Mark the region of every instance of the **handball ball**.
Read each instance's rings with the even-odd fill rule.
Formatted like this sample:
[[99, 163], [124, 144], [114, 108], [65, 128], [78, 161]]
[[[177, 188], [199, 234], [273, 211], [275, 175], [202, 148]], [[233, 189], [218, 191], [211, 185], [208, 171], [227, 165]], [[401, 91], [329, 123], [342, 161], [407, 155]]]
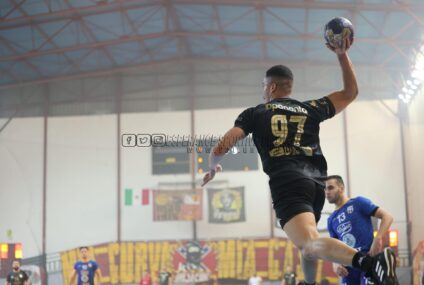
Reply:
[[336, 17], [330, 21], [325, 25], [324, 36], [327, 43], [334, 47], [341, 47], [344, 39], [349, 38], [352, 45], [354, 38], [354, 28], [352, 23], [348, 19], [341, 17]]

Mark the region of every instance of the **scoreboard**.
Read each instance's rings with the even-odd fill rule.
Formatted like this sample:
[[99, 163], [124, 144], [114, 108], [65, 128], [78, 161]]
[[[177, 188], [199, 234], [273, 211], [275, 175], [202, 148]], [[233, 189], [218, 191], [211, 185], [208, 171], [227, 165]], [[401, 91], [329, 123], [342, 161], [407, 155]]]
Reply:
[[190, 155], [187, 146], [183, 146], [182, 143], [173, 145], [153, 146], [152, 149], [152, 175], [173, 174], [179, 174], [190, 173]]
[[[224, 157], [220, 162], [225, 172], [230, 171], [245, 171], [258, 170], [258, 155], [257, 150], [255, 146], [251, 137], [247, 137], [238, 142]], [[199, 143], [196, 150], [197, 158], [197, 172], [202, 173], [208, 170], [208, 159], [210, 152], [213, 149], [207, 145], [203, 146]]]
[[[152, 175], [175, 174], [186, 174], [190, 173], [191, 157], [194, 153], [196, 161], [196, 169], [197, 173], [202, 173], [208, 169], [208, 158], [213, 146], [215, 145], [216, 141], [204, 140], [196, 140], [194, 144], [189, 144], [185, 142], [152, 146]], [[229, 171], [243, 171], [258, 170], [258, 153], [251, 137], [247, 137], [238, 142], [226, 155], [223, 159], [221, 164], [226, 172]]]

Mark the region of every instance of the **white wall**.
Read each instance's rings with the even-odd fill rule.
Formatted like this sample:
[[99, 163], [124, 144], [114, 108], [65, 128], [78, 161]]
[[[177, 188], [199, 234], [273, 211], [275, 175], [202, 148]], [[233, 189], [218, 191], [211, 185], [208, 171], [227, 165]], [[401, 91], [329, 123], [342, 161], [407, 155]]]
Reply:
[[[152, 200], [149, 205], [143, 206], [122, 207], [122, 240], [154, 240], [191, 239], [193, 235], [192, 226], [191, 222], [184, 221], [170, 222], [163, 221], [153, 222], [153, 215]], [[153, 176], [151, 168], [152, 152], [151, 147], [142, 147], [126, 148], [122, 148], [122, 170], [121, 175], [122, 179], [121, 188], [124, 192], [124, 188], [142, 189], [144, 188], [157, 189], [160, 183], [174, 183], [191, 182], [191, 178], [190, 174], [166, 175], [158, 175]], [[181, 134], [185, 135], [190, 134], [190, 114], [187, 112], [164, 112], [162, 113], [123, 114], [121, 119], [122, 127], [121, 125], [122, 134], [163, 134], [174, 135]], [[154, 198], [150, 195], [150, 199]]]
[[345, 142], [343, 122], [343, 118], [344, 114], [340, 113], [334, 117], [321, 123], [320, 137], [321, 147], [324, 154], [326, 158], [328, 166], [328, 175], [341, 175], [342, 177], [346, 177], [346, 164], [345, 153], [346, 151], [345, 146]]
[[[21, 118], [12, 120], [0, 134], [0, 242], [23, 243], [23, 253], [24, 257], [35, 256], [41, 253], [42, 249], [42, 209], [41, 205], [42, 201], [43, 175], [43, 118]], [[13, 235], [12, 239], [8, 239], [7, 230], [12, 230]], [[6, 120], [2, 120], [0, 126], [3, 126]]]
[[[271, 235], [271, 202], [267, 176], [262, 172], [262, 165], [260, 162], [257, 171], [248, 171], [226, 172], [218, 173], [214, 180], [223, 181], [227, 181], [225, 186], [232, 187], [244, 186], [244, 189], [246, 222], [226, 224], [209, 224], [207, 217], [207, 199], [204, 200], [204, 219], [198, 223], [199, 238], [219, 238], [242, 237], [262, 237]], [[212, 135], [216, 137], [223, 136], [230, 128], [234, 126], [234, 122], [237, 117], [244, 109], [227, 109], [223, 110], [219, 110], [219, 116], [216, 110], [205, 110], [195, 112], [196, 130], [196, 135]], [[211, 187], [219, 187], [219, 184], [214, 184], [213, 181], [208, 185]], [[198, 174], [197, 179], [202, 179], [203, 175]]]
[[[215, 179], [228, 181], [228, 186], [245, 186], [246, 209], [256, 208], [255, 212], [247, 211], [246, 216], [247, 222], [224, 225], [208, 224], [207, 193], [204, 191], [203, 220], [197, 222], [197, 230], [198, 238], [223, 238], [234, 237], [235, 231], [238, 237], [257, 237], [270, 236], [269, 209], [270, 204], [267, 177], [260, 171], [238, 172], [222, 172]], [[176, 222], [153, 222], [152, 203], [146, 206], [130, 207], [123, 207], [122, 213], [123, 225], [123, 239], [132, 240], [189, 239], [193, 237], [193, 227], [191, 222], [180, 221]], [[156, 189], [161, 184], [190, 183], [192, 175], [151, 175], [151, 147], [122, 148], [122, 189], [129, 188], [139, 189], [146, 188]], [[190, 135], [190, 113], [186, 112], [162, 113], [126, 114], [122, 115], [122, 134], [128, 134], [133, 133], [138, 134], [142, 133], [155, 134], [163, 133], [169, 135]], [[216, 114], [216, 110], [210, 111], [195, 111], [195, 123], [196, 135], [213, 135], [218, 136], [223, 135], [228, 128], [232, 127], [235, 119], [243, 109], [230, 109], [228, 110], [219, 110], [220, 115], [214, 119], [215, 123], [211, 125], [211, 116]], [[197, 186], [200, 186], [201, 174], [196, 174]]]
[[[343, 118], [344, 114], [340, 113], [332, 118], [321, 123], [320, 137], [321, 147], [327, 161], [328, 167], [328, 175], [340, 175], [347, 181], [346, 159], [345, 158], [346, 146], [343, 123]], [[334, 205], [329, 204], [326, 200], [323, 209], [323, 214], [319, 223], [320, 228], [326, 228], [328, 215], [334, 211]]]
[[407, 249], [405, 201], [403, 181], [402, 159], [399, 122], [398, 118], [388, 111], [381, 102], [377, 101], [355, 103], [347, 109], [348, 130], [349, 144], [349, 160], [351, 180], [351, 192], [352, 196], [364, 196], [369, 198], [375, 203], [393, 215], [394, 221], [392, 228], [399, 230], [399, 249]]
[[117, 236], [116, 207], [117, 169], [116, 140], [116, 116], [110, 115], [108, 116], [73, 117], [53, 117], [48, 120], [47, 186], [47, 252], [54, 252], [83, 245], [89, 245], [116, 240]]
[[[47, 188], [47, 252], [55, 252], [83, 245], [88, 245], [117, 240], [117, 204], [117, 159], [116, 116], [111, 116], [55, 117], [48, 119]], [[370, 198], [377, 204], [391, 212], [395, 218], [394, 227], [400, 230], [401, 248], [406, 246], [402, 166], [400, 152], [400, 134], [398, 120], [379, 102], [359, 101], [351, 105], [347, 111], [350, 181], [352, 196], [364, 195]], [[0, 239], [4, 239], [5, 232], [12, 224], [9, 213], [17, 212], [15, 237], [22, 239], [29, 255], [39, 254], [41, 231], [42, 147], [43, 120], [39, 118], [15, 119], [0, 135], [0, 157], [2, 170], [0, 174], [0, 201], [19, 200], [23, 205], [3, 203], [0, 209]], [[151, 148], [122, 148], [121, 163], [122, 240], [144, 240], [189, 239], [193, 236], [192, 222], [153, 222], [152, 205], [128, 207], [123, 202], [125, 188], [140, 189], [146, 188], [155, 189], [166, 183], [170, 184], [188, 183], [192, 180], [190, 174], [153, 176], [151, 169]], [[198, 238], [268, 237], [272, 230], [277, 237], [283, 235], [282, 231], [271, 227], [271, 204], [267, 177], [262, 173], [260, 164], [260, 171], [219, 173], [216, 179], [227, 182], [229, 186], [245, 186], [246, 222], [227, 225], [209, 224], [207, 220], [207, 196], [204, 192], [204, 205], [203, 220], [197, 223]], [[190, 135], [190, 112], [185, 112], [123, 114], [121, 118], [121, 134], [160, 133], [171, 135]], [[321, 144], [329, 165], [329, 174], [339, 174], [346, 178], [345, 140], [343, 132], [343, 118], [340, 114], [321, 125]], [[195, 130], [198, 135], [221, 135], [232, 126], [235, 119], [242, 109], [199, 110], [195, 112]], [[410, 141], [411, 157], [422, 154], [422, 127], [415, 127], [410, 131], [421, 140]], [[418, 171], [420, 160], [411, 164], [410, 171]], [[423, 182], [417, 176], [411, 180], [410, 187]], [[21, 198], [31, 187], [31, 198]], [[334, 206], [326, 204], [324, 209], [332, 212]], [[197, 174], [196, 178], [199, 185], [202, 175]], [[31, 237], [30, 229], [35, 232], [35, 239]], [[30, 215], [22, 209], [32, 209]], [[25, 222], [29, 216], [31, 228]]]
[[409, 213], [409, 217], [412, 223], [412, 233], [412, 249], [415, 249], [419, 241], [424, 240], [424, 221], [422, 218], [423, 214], [424, 196], [424, 179], [423, 170], [424, 148], [424, 95], [422, 91], [409, 106], [409, 121], [408, 118], [404, 130], [406, 153], [407, 153], [406, 162], [408, 189]]

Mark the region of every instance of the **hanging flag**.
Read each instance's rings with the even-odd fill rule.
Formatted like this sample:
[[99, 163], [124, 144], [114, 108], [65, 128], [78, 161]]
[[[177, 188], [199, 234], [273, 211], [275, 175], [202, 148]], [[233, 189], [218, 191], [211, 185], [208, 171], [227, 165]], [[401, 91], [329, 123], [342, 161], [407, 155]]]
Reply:
[[149, 191], [150, 193], [149, 189], [143, 189], [142, 192], [142, 205], [148, 205], [149, 203]]
[[125, 195], [124, 202], [125, 206], [142, 205], [148, 205], [149, 203], [149, 189], [135, 190], [128, 188], [126, 189], [125, 190]]

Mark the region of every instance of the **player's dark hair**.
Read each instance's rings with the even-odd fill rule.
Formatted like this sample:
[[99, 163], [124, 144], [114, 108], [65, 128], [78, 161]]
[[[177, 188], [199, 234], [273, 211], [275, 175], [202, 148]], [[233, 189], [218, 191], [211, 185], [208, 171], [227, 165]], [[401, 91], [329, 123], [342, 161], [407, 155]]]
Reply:
[[80, 251], [84, 249], [88, 250], [90, 249], [86, 246], [81, 246], [80, 248], [79, 246], [79, 251]]
[[344, 183], [344, 182], [341, 176], [339, 175], [330, 175], [332, 176], [327, 176], [325, 180], [326, 181], [330, 180], [331, 179], [335, 179], [337, 183], [338, 184], [344, 186], [345, 186]]
[[14, 259], [12, 262], [12, 264], [15, 262], [19, 262], [17, 263], [21, 264], [21, 261], [18, 259]]
[[273, 66], [266, 71], [266, 77], [284, 78], [288, 79], [293, 80], [293, 74], [291, 70], [287, 67], [283, 65], [276, 65], [274, 66]]

